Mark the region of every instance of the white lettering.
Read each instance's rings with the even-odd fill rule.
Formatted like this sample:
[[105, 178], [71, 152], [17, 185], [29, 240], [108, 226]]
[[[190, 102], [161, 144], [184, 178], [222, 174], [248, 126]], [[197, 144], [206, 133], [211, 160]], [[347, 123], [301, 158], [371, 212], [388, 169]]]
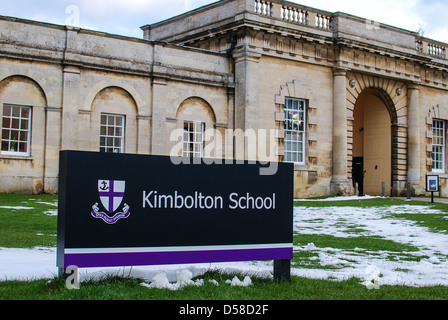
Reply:
[[147, 203], [148, 204], [150, 208], [154, 208], [151, 202], [150, 203], [149, 198], [153, 193], [153, 191], [151, 191], [147, 196], [146, 191], [144, 191], [143, 194], [143, 208], [146, 208]]
[[229, 197], [230, 204], [229, 209], [233, 210], [237, 209], [248, 210], [255, 210], [253, 209], [262, 210], [275, 210], [276, 204], [275, 206], [276, 198], [275, 192], [271, 197], [262, 198], [264, 197], [260, 197], [254, 198], [250, 193], [246, 193], [246, 195], [240, 197], [238, 193], [232, 193]]
[[[188, 209], [192, 209], [194, 206], [194, 198], [192, 196], [188, 196], [184, 199], [185, 203], [185, 207]], [[190, 203], [189, 204], [186, 202], [190, 201]]]
[[[156, 191], [143, 191], [143, 209], [149, 208], [152, 209], [195, 209], [205, 210], [220, 209], [224, 209], [224, 198], [221, 196], [217, 196], [205, 195], [201, 192], [195, 191], [194, 194], [187, 195], [183, 195], [176, 191], [172, 194], [160, 194]], [[232, 210], [276, 210], [276, 194], [266, 197], [256, 197], [249, 193], [242, 195], [235, 193], [231, 193], [229, 197], [229, 203], [228, 208]]]
[[238, 196], [238, 194], [236, 193], [232, 193], [229, 198], [230, 201], [236, 204], [234, 205], [230, 205], [229, 208], [233, 210], [237, 209], [238, 207], [238, 202], [234, 199], [233, 198]]
[[[175, 208], [177, 209], [181, 209], [184, 205], [184, 198], [181, 196], [179, 196], [177, 190], [175, 193]], [[180, 200], [180, 205], [178, 201]]]

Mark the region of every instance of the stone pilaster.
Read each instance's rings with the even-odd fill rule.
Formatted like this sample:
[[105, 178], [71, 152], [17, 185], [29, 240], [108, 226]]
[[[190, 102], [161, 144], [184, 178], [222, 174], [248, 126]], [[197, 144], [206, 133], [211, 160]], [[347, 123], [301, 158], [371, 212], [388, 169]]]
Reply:
[[167, 91], [167, 83], [162, 79], [154, 79], [152, 83], [152, 115], [151, 138], [151, 155], [166, 155], [166, 141], [167, 137], [165, 135], [165, 117], [166, 119], [165, 110], [165, 103]]
[[420, 150], [420, 120], [419, 103], [420, 93], [418, 84], [409, 84], [408, 87], [408, 175], [407, 177], [409, 182], [413, 188], [417, 188], [420, 185], [421, 175], [420, 169], [421, 171]]
[[63, 71], [63, 86], [62, 109], [62, 131], [61, 150], [78, 150], [78, 118], [80, 83], [80, 70], [75, 67], [65, 67]]
[[[236, 52], [234, 55], [235, 61], [235, 80], [236, 84], [235, 93], [235, 101], [234, 120], [235, 129], [240, 129], [244, 132], [249, 129], [257, 130], [259, 123], [259, 116], [258, 112], [259, 108], [259, 62], [260, 54], [249, 52], [246, 48]], [[256, 147], [254, 155], [254, 146], [249, 146], [246, 140], [244, 143], [244, 151], [237, 147], [234, 151], [234, 159], [256, 160]]]
[[333, 177], [331, 183], [331, 194], [351, 194], [352, 190], [347, 174], [348, 170], [348, 158], [347, 145], [348, 141], [347, 128], [347, 110], [346, 87], [346, 81], [347, 71], [343, 69], [335, 69], [333, 74], [334, 86], [334, 96], [333, 119]]

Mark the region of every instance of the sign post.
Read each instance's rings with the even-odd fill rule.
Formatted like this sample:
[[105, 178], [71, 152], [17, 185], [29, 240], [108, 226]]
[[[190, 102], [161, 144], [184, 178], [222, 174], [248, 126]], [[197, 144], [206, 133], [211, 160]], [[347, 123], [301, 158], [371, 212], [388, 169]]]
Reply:
[[62, 151], [60, 157], [60, 183], [58, 229], [57, 264], [60, 269], [75, 266], [79, 268], [208, 263], [218, 262], [274, 260], [274, 274], [276, 279], [288, 280], [290, 276], [290, 262], [293, 252], [293, 165], [279, 163], [277, 172], [272, 175], [260, 175], [261, 163], [226, 164], [217, 162], [213, 164], [173, 164], [170, 157], [98, 153], [75, 151]]
[[426, 178], [426, 188], [427, 192], [431, 192], [431, 203], [434, 203], [434, 192], [439, 192], [439, 176], [437, 175], [427, 175]]

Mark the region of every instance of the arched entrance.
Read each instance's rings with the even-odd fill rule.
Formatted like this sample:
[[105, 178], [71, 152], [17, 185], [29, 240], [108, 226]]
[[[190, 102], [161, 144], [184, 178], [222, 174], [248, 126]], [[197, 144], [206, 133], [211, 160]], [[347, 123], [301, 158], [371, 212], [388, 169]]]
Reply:
[[392, 122], [386, 98], [381, 90], [368, 88], [362, 91], [356, 101], [353, 112], [354, 117], [353, 134], [353, 166], [352, 170], [353, 180], [358, 186], [360, 195], [382, 195], [383, 187], [386, 196], [391, 196], [392, 180]]

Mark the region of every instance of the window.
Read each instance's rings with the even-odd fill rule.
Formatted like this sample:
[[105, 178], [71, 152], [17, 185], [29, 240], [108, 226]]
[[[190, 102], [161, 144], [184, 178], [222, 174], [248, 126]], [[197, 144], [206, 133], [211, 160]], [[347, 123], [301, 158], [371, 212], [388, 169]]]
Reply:
[[433, 160], [433, 171], [438, 172], [444, 172], [445, 168], [445, 123], [443, 120], [439, 120], [433, 119], [433, 150], [432, 154]]
[[100, 152], [111, 153], [124, 153], [125, 116], [121, 115], [101, 114], [100, 139]]
[[2, 125], [1, 148], [1, 154], [7, 155], [30, 156], [31, 126], [32, 108], [27, 106], [7, 105], [3, 105]]
[[285, 135], [284, 144], [285, 150], [284, 161], [301, 164], [305, 164], [305, 138], [306, 134], [305, 130], [306, 126], [305, 115], [305, 101], [303, 100], [287, 98], [285, 104]]
[[205, 123], [199, 122], [189, 121], [185, 121], [184, 124], [183, 150], [183, 157], [194, 157], [198, 158], [203, 157], [204, 139]]

